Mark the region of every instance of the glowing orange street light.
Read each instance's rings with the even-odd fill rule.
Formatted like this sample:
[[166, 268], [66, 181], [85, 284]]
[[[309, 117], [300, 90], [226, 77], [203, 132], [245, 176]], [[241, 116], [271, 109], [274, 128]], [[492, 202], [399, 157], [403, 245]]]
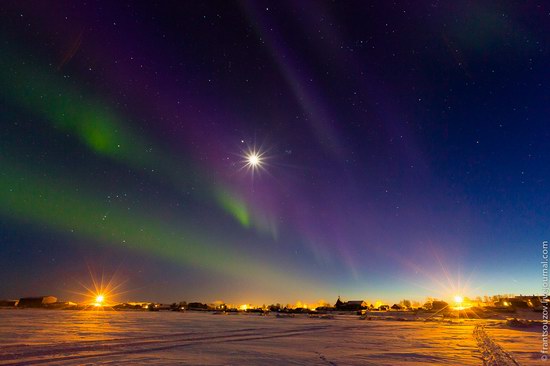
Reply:
[[98, 295], [97, 295], [95, 299], [95, 304], [93, 305], [100, 307], [98, 306], [102, 306], [105, 300], [104, 295], [100, 294]]

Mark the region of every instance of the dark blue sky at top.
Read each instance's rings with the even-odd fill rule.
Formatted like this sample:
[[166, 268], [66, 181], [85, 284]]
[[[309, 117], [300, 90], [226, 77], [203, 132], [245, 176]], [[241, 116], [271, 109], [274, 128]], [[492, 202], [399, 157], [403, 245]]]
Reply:
[[[545, 2], [453, 2], [431, 1], [405, 2], [301, 1], [251, 2], [10, 2], [0, 4], [0, 35], [3, 74], [0, 95], [0, 162], [15, 169], [2, 169], [4, 190], [22, 178], [43, 186], [41, 179], [74, 189], [84, 202], [98, 200], [106, 207], [124, 207], [128, 222], [162, 222], [171, 230], [189, 231], [208, 256], [212, 248], [234, 254], [242, 269], [229, 270], [193, 259], [170, 260], [158, 250], [159, 230], [127, 224], [117, 235], [143, 229], [157, 235], [145, 251], [57, 223], [56, 218], [37, 218], [31, 209], [19, 214], [8, 208], [0, 209], [0, 298], [53, 292], [66, 299], [89, 279], [88, 268], [126, 280], [126, 299], [154, 298], [163, 301], [187, 299], [264, 302], [329, 299], [336, 297], [394, 300], [431, 296], [446, 297], [457, 290], [472, 295], [537, 292], [542, 240], [548, 240], [549, 173], [549, 37], [550, 9]], [[73, 130], [63, 130], [35, 99], [35, 78], [47, 83], [52, 94], [69, 95], [117, 115], [116, 124], [134, 132], [130, 142], [144, 151], [162, 152], [149, 161], [112, 158], [87, 147]], [[253, 176], [242, 167], [242, 150], [255, 145], [265, 152], [266, 168]], [[252, 223], [244, 226], [220, 201], [218, 191], [229, 192], [245, 207]], [[281, 275], [275, 278], [249, 270], [252, 264]], [[13, 85], [16, 73], [34, 71], [21, 85]], [[307, 283], [307, 291], [290, 285], [297, 278]]]

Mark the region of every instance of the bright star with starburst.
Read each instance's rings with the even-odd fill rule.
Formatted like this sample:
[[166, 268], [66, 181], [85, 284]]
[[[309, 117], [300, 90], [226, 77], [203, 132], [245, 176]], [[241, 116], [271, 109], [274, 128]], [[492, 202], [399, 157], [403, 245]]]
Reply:
[[266, 166], [266, 159], [265, 152], [255, 147], [242, 152], [244, 153], [241, 155], [242, 159], [242, 167], [253, 174], [253, 175], [261, 170], [265, 170]]

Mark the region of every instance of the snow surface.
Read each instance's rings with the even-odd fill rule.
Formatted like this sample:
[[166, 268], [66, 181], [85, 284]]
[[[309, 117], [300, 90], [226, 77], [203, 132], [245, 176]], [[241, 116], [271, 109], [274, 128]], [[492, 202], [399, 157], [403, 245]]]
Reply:
[[356, 315], [335, 315], [334, 319], [312, 318], [302, 314], [290, 319], [252, 314], [217, 315], [207, 312], [155, 312], [73, 311], [30, 309], [1, 309], [0, 314], [0, 365], [32, 365], [39, 364], [62, 365], [129, 365], [326, 365], [540, 365], [541, 330], [539, 325], [512, 327], [502, 320], [414, 320], [399, 316], [380, 316], [362, 320]]

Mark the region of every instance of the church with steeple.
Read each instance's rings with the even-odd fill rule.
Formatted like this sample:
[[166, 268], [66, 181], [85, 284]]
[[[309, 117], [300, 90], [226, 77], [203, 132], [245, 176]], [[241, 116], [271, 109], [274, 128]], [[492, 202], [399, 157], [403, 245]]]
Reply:
[[345, 311], [356, 311], [364, 309], [368, 308], [368, 303], [362, 300], [350, 301], [345, 302], [341, 301], [340, 296], [339, 296], [334, 306], [336, 310]]

